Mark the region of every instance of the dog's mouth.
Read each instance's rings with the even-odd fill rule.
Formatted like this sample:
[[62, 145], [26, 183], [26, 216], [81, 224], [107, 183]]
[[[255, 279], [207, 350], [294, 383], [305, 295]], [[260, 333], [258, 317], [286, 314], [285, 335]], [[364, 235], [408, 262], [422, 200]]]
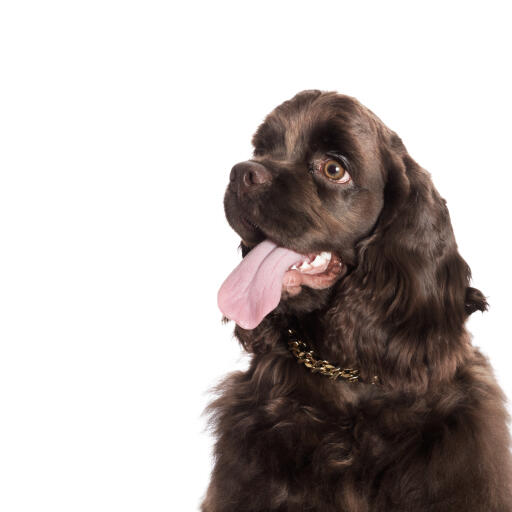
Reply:
[[[218, 299], [219, 306], [224, 315], [246, 329], [254, 329], [267, 314], [277, 307], [282, 296], [293, 296], [299, 294], [303, 285], [315, 289], [324, 289], [333, 285], [346, 271], [346, 267], [334, 252], [325, 251], [302, 254], [281, 246], [268, 239], [264, 239], [253, 248], [227, 278], [219, 290]], [[253, 225], [253, 230], [260, 230], [259, 226]]]
[[322, 289], [330, 287], [336, 281], [345, 273], [346, 267], [342, 262], [338, 255], [333, 252], [324, 252], [308, 254], [304, 260], [300, 264], [294, 264], [285, 272], [282, 283], [282, 292], [292, 296], [297, 295], [301, 290], [301, 286], [304, 285], [314, 289]]
[[[284, 275], [282, 285], [282, 292], [290, 296], [297, 295], [301, 290], [302, 285], [308, 286], [315, 289], [321, 289], [329, 287], [340, 277], [345, 273], [346, 267], [339, 256], [334, 251], [323, 251], [319, 252], [310, 252], [301, 256], [301, 261], [296, 264], [291, 265]], [[273, 241], [278, 246], [284, 246], [267, 234], [260, 225], [255, 223], [245, 216], [240, 216], [241, 222], [250, 234], [252, 242], [243, 239], [243, 245], [252, 249], [266, 239]]]

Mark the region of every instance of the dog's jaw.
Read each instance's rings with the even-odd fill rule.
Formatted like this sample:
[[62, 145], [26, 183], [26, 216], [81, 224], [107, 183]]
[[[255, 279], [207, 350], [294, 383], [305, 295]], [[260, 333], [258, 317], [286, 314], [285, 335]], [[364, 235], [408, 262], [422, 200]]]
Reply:
[[305, 255], [278, 245], [269, 240], [265, 240], [252, 249], [228, 277], [219, 290], [218, 299], [219, 307], [225, 316], [233, 320], [244, 329], [252, 329], [258, 326], [266, 315], [277, 308], [283, 297], [296, 296], [301, 292], [303, 286], [321, 290], [330, 287], [342, 275], [344, 266], [338, 256], [330, 252], [325, 251]]
[[[298, 268], [293, 267], [285, 273], [282, 285], [282, 290], [283, 298], [292, 297], [298, 295], [302, 290], [302, 286], [307, 286], [310, 288], [319, 290], [329, 288], [343, 276], [346, 271], [346, 267], [337, 254], [330, 252], [324, 252], [316, 254], [311, 263], [304, 262], [302, 266]], [[315, 261], [324, 259], [319, 264], [315, 265]], [[321, 254], [328, 255], [322, 258]]]

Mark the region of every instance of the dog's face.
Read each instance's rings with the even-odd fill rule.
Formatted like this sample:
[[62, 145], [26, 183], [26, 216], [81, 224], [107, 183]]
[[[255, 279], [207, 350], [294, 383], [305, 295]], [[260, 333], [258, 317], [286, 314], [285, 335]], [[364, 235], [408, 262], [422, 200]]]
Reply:
[[320, 253], [331, 253], [327, 267], [323, 257], [317, 259], [318, 268], [311, 269], [308, 265], [290, 269], [283, 278], [282, 298], [304, 311], [324, 303], [329, 290], [356, 262], [355, 244], [371, 232], [383, 207], [385, 173], [379, 145], [380, 123], [376, 117], [354, 99], [333, 93], [322, 93], [318, 91], [305, 91], [279, 106], [266, 118], [253, 137], [254, 157], [233, 167], [225, 196], [225, 210], [228, 221], [241, 238], [244, 255], [266, 238], [277, 245], [308, 256], [311, 261]]

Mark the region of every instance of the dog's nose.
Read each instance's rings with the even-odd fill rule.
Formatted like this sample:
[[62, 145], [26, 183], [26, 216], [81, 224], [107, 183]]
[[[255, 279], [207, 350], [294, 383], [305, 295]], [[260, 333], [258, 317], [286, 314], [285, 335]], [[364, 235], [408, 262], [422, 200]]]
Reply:
[[232, 169], [230, 175], [230, 181], [235, 183], [240, 192], [244, 192], [270, 182], [272, 178], [271, 173], [260, 163], [252, 161], [247, 161], [236, 164]]

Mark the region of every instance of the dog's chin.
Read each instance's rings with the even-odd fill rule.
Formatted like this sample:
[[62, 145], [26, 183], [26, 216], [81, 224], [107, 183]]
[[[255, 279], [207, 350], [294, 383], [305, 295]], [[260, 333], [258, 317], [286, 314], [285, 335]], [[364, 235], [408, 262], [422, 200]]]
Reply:
[[329, 305], [334, 292], [339, 282], [339, 280], [329, 287], [324, 289], [314, 289], [307, 286], [302, 286], [298, 292], [293, 295], [283, 292], [280, 303], [275, 311], [286, 315], [295, 315], [308, 313], [324, 309]]
[[[252, 304], [252, 311], [274, 299], [270, 299], [272, 293], [278, 293], [276, 279], [282, 279], [280, 300], [273, 311], [288, 314], [297, 314], [315, 311], [327, 305], [335, 287], [347, 272], [347, 266], [344, 262], [345, 257], [340, 251], [331, 249], [329, 241], [323, 243], [316, 240], [312, 245], [308, 245], [306, 236], [295, 237], [284, 230], [257, 224], [244, 212], [227, 202], [226, 207], [226, 216], [230, 225], [242, 239], [240, 245], [244, 259], [254, 250], [258, 252], [258, 256], [247, 263], [245, 268], [229, 286], [237, 286], [242, 276], [248, 279], [251, 272], [258, 292], [247, 293], [247, 288], [241, 291], [246, 297], [247, 304]], [[239, 325], [253, 325], [255, 320], [251, 315], [243, 311], [239, 303], [232, 306], [229, 299], [225, 299], [223, 312], [229, 317], [235, 319]], [[274, 253], [268, 242], [272, 243], [274, 247], [286, 249], [297, 256], [302, 256], [294, 260], [293, 254]], [[290, 261], [290, 265], [287, 269], [277, 262], [285, 260]], [[231, 288], [230, 293], [225, 296], [237, 296]], [[275, 270], [275, 276], [272, 284], [272, 274]], [[262, 281], [268, 281], [268, 285], [262, 285]], [[255, 296], [259, 302], [251, 302]], [[259, 247], [264, 241], [267, 245]], [[273, 287], [275, 292], [269, 292]]]

